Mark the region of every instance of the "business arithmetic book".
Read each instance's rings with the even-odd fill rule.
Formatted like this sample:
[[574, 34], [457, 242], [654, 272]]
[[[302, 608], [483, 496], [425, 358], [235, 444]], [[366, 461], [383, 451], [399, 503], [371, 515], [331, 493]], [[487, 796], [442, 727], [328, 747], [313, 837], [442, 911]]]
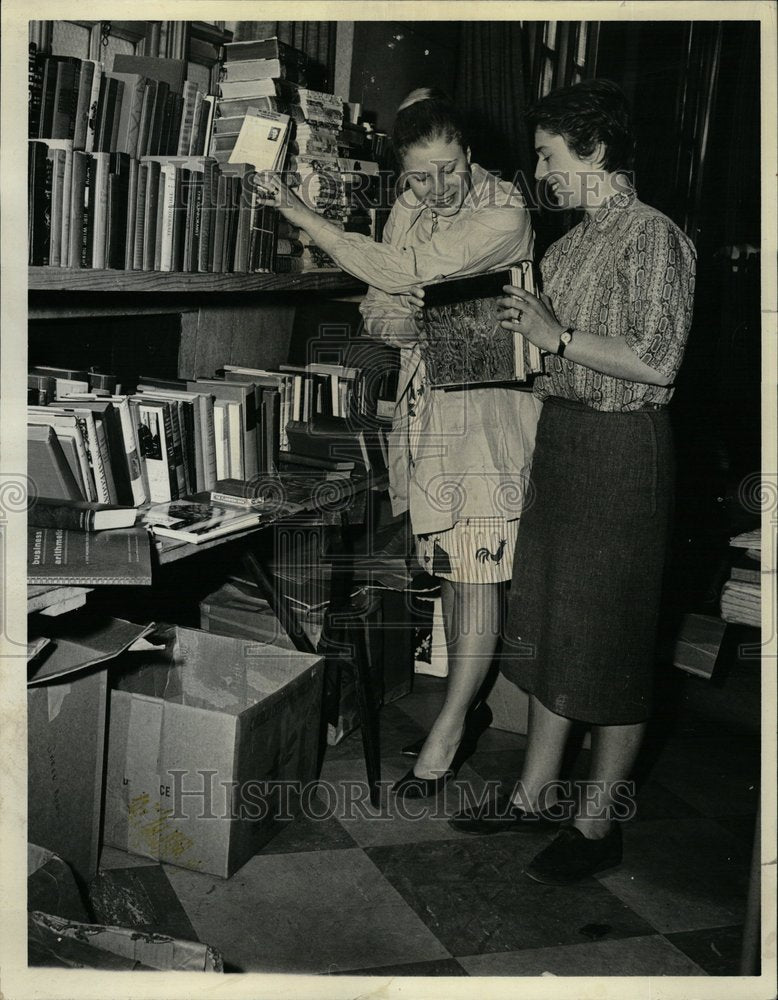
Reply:
[[28, 559], [27, 576], [29, 584], [55, 584], [82, 586], [108, 584], [151, 585], [150, 547], [148, 533], [140, 527], [96, 532], [30, 526], [28, 530]]
[[422, 312], [423, 336], [420, 343], [430, 385], [434, 388], [459, 388], [511, 382], [526, 382], [533, 375], [543, 371], [540, 351], [519, 333], [503, 329], [497, 318], [497, 301], [504, 296], [503, 286], [511, 284], [535, 293], [531, 261], [522, 261], [512, 267], [471, 276], [451, 279], [425, 285], [425, 306]]

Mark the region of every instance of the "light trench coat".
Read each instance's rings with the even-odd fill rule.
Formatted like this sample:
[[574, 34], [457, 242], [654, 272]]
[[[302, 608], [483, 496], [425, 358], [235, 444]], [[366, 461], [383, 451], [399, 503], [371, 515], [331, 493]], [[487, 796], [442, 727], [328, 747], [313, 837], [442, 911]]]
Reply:
[[460, 211], [452, 217], [435, 216], [407, 191], [394, 203], [380, 244], [344, 233], [332, 255], [339, 265], [371, 285], [360, 308], [368, 335], [401, 347], [401, 369], [393, 423], [389, 437], [391, 502], [394, 515], [408, 510], [414, 534], [436, 533], [450, 528], [459, 519], [479, 517], [517, 518], [521, 514], [541, 405], [528, 390], [498, 387], [449, 391], [431, 390], [425, 385], [424, 366], [417, 343], [410, 347], [398, 338], [417, 329], [410, 308], [398, 294], [420, 283], [499, 268], [533, 256], [533, 236], [529, 214], [517, 189], [473, 163], [472, 184]]

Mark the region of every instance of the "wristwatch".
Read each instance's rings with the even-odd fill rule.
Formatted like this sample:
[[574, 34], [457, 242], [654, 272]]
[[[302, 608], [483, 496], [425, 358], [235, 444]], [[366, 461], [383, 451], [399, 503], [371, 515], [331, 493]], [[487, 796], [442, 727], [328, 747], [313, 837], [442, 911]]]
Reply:
[[560, 335], [556, 353], [560, 357], [564, 357], [566, 348], [572, 342], [574, 331], [574, 326], [568, 326]]

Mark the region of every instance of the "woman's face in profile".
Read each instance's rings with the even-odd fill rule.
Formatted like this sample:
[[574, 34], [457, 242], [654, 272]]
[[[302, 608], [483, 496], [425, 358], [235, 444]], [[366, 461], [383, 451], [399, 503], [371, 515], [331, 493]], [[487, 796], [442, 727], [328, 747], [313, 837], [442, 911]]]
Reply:
[[545, 181], [546, 189], [550, 191], [558, 207], [565, 209], [586, 208], [587, 192], [594, 192], [602, 173], [594, 159], [582, 159], [570, 149], [563, 135], [548, 132], [538, 128], [535, 133], [535, 149], [538, 159], [535, 175], [536, 180]]
[[408, 149], [403, 158], [404, 176], [411, 190], [418, 200], [437, 214], [446, 217], [454, 216], [459, 212], [470, 187], [471, 177], [469, 162], [469, 150], [463, 149], [459, 142], [441, 136], [428, 143], [416, 144]]

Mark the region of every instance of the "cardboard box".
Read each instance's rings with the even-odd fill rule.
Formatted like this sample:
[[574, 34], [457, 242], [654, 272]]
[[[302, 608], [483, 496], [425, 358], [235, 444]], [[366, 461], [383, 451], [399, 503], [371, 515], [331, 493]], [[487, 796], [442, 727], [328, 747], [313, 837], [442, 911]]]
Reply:
[[487, 697], [487, 703], [494, 716], [490, 727], [520, 734], [526, 734], [528, 730], [528, 720], [529, 698], [528, 694], [504, 677], [502, 673], [498, 672], [493, 686]]
[[[167, 645], [122, 657], [123, 671], [111, 696], [105, 822], [105, 842], [141, 856], [228, 878], [278, 832], [277, 782], [300, 788], [317, 777], [323, 667], [323, 658], [261, 643], [177, 626]], [[285, 815], [290, 818], [297, 813], [297, 798], [291, 793]]]
[[28, 865], [27, 888], [27, 909], [40, 911], [70, 920], [85, 921], [89, 920], [89, 914], [70, 867], [59, 857], [52, 852], [33, 844], [27, 844]]
[[79, 612], [58, 618], [30, 619], [30, 637], [39, 632], [49, 640], [39, 659], [31, 665], [27, 693], [28, 727], [28, 839], [61, 857], [84, 883], [89, 881], [97, 871], [100, 843], [107, 704], [107, 665], [149, 628], [116, 619]]

